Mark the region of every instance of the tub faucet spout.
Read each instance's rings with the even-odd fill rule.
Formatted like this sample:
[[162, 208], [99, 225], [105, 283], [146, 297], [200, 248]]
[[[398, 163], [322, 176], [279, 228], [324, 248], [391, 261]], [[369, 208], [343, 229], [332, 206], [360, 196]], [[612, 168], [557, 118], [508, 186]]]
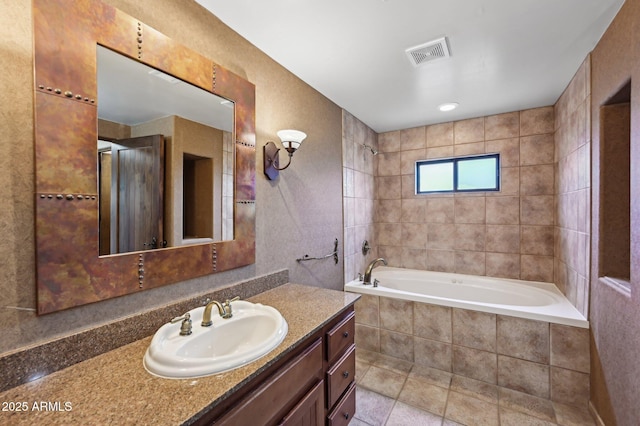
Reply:
[[383, 258], [378, 258], [374, 260], [373, 260], [366, 268], [363, 280], [363, 285], [367, 285], [371, 284], [371, 277], [372, 271], [377, 264], [377, 263], [382, 262], [385, 266], [387, 265], [387, 261]]

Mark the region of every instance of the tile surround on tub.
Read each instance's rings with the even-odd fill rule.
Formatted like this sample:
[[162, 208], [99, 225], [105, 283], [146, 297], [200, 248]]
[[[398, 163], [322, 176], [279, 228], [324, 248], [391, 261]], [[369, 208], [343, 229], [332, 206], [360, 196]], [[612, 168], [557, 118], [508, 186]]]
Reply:
[[487, 211], [486, 215], [487, 219], [487, 224], [500, 225], [518, 225], [520, 221], [519, 217], [520, 213], [520, 201], [519, 197], [512, 197], [508, 196], [506, 197], [500, 197], [488, 198], [486, 202], [486, 207]]
[[484, 118], [474, 118], [455, 122], [454, 123], [454, 144], [465, 144], [483, 141], [485, 140], [484, 127]]
[[550, 336], [551, 340], [551, 365], [586, 373], [590, 373], [589, 336], [589, 330], [555, 324], [551, 324], [551, 332]]
[[[344, 219], [344, 240], [350, 239], [349, 246], [345, 244], [344, 257], [345, 264], [344, 273], [344, 280], [352, 280], [359, 272], [363, 272], [366, 265], [378, 256], [378, 237], [375, 230], [374, 218], [379, 217], [387, 223], [400, 223], [401, 207], [400, 200], [401, 184], [399, 176], [401, 165], [400, 140], [401, 132], [395, 133], [393, 138], [387, 137], [380, 137], [371, 129], [351, 114], [344, 110], [342, 112], [343, 125], [342, 146], [343, 154], [343, 176], [350, 180], [343, 191]], [[390, 229], [386, 237], [388, 243], [396, 243], [394, 232], [401, 232], [401, 226]], [[364, 240], [368, 240], [371, 250], [368, 255], [362, 256], [361, 247]], [[363, 144], [379, 150], [382, 154], [375, 156], [371, 151], [364, 149]], [[406, 146], [411, 146], [412, 135], [401, 136], [407, 139]], [[375, 204], [373, 199], [388, 200], [380, 204]], [[390, 174], [388, 179], [383, 175]], [[382, 145], [386, 149], [378, 149]]]
[[453, 343], [456, 345], [464, 346], [490, 352], [496, 352], [496, 315], [487, 313], [456, 308], [452, 309], [452, 327]]
[[[536, 266], [541, 266], [537, 259], [524, 259], [503, 254], [526, 255], [544, 255], [553, 260], [553, 240], [544, 237], [536, 242], [538, 246], [532, 254], [530, 246], [522, 246], [519, 240], [520, 228], [527, 226], [554, 226], [554, 201], [556, 168], [554, 164], [555, 142], [554, 137], [555, 115], [553, 106], [425, 126], [380, 134], [380, 140], [376, 183], [380, 185], [375, 203], [383, 205], [382, 214], [375, 218], [380, 253], [394, 255], [392, 265], [451, 272], [458, 272], [521, 279], [532, 276], [531, 261], [536, 260]], [[501, 156], [501, 190], [497, 192], [455, 194], [415, 194], [414, 161], [423, 158], [440, 158], [458, 155], [468, 155], [499, 152]], [[410, 231], [403, 226], [409, 223], [426, 225], [426, 237], [405, 238]], [[507, 241], [503, 241], [488, 232], [497, 230], [494, 225], [512, 225], [510, 229], [498, 229], [509, 233]], [[389, 210], [387, 199], [402, 200], [400, 218]], [[544, 281], [555, 282], [552, 269], [537, 276]], [[389, 234], [399, 230], [406, 233], [399, 239]], [[404, 207], [407, 201], [414, 201], [412, 207]], [[428, 250], [420, 253], [414, 249]], [[391, 225], [403, 224], [400, 228]]]
[[429, 367], [448, 372], [453, 372], [452, 362], [453, 358], [452, 351], [452, 344], [429, 339], [425, 339], [414, 336], [414, 362], [419, 365]]
[[[554, 271], [556, 285], [563, 290], [571, 302], [587, 317], [589, 304], [585, 299], [589, 293], [590, 264], [587, 255], [579, 255], [578, 250], [582, 248], [585, 252], [590, 253], [591, 163], [591, 129], [589, 108], [591, 104], [589, 75], [591, 67], [591, 59], [588, 55], [556, 104], [555, 113], [554, 161], [556, 165], [555, 199], [557, 205], [555, 223], [556, 235]], [[565, 238], [570, 233], [580, 237], [569, 239]], [[580, 248], [581, 241], [587, 244]]]
[[452, 353], [453, 373], [459, 375], [492, 384], [497, 384], [497, 357], [496, 353], [460, 346], [454, 345]]
[[520, 136], [520, 114], [517, 112], [513, 112], [507, 113], [485, 117], [485, 138], [488, 140], [492, 140], [516, 137]]
[[387, 354], [390, 356], [410, 362], [414, 362], [414, 341], [412, 336], [407, 334], [394, 332], [383, 329], [380, 329], [380, 352]]
[[[450, 343], [452, 342], [452, 308], [443, 306], [420, 303], [414, 303], [413, 306], [413, 335], [420, 337]], [[366, 296], [380, 298], [377, 296], [370, 296]]]
[[489, 276], [501, 278], [508, 278], [517, 279], [520, 274], [520, 257], [518, 254], [504, 253], [486, 253], [486, 274]]
[[436, 369], [443, 372], [516, 391], [513, 395], [528, 394], [537, 405], [539, 401], [555, 402], [575, 406], [586, 406], [589, 399], [589, 331], [586, 329], [521, 318], [416, 302], [403, 301], [370, 295], [364, 295], [356, 304], [356, 341], [359, 347], [401, 360], [412, 362], [417, 366]]
[[506, 316], [502, 315], [497, 315], [497, 352], [500, 354], [549, 365], [550, 357], [549, 350], [550, 340], [549, 323], [544, 322]]
[[498, 355], [498, 385], [504, 387], [535, 396], [547, 399], [550, 399], [549, 366], [525, 360]]

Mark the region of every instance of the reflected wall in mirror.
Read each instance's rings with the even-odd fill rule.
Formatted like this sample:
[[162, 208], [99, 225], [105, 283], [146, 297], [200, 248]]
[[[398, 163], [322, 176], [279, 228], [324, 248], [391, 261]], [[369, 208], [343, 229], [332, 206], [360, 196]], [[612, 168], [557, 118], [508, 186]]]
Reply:
[[[35, 92], [35, 186], [37, 306], [39, 314], [49, 313], [252, 264], [255, 260], [255, 87], [251, 83], [130, 16], [98, 0], [33, 0]], [[157, 73], [154, 84], [167, 83], [161, 78], [181, 80], [180, 84], [219, 98], [212, 103], [221, 111], [222, 124], [213, 124], [180, 111], [165, 111], [129, 123], [117, 114], [126, 110], [123, 105], [103, 115], [111, 90], [99, 90], [97, 49], [112, 53], [138, 65], [143, 64]], [[137, 197], [136, 191], [120, 185], [114, 175], [132, 175], [139, 182], [155, 174], [149, 193], [158, 198], [157, 219], [147, 211], [127, 214], [141, 218], [141, 224], [113, 225], [112, 216], [120, 215], [121, 205], [138, 208], [143, 202], [113, 203], [113, 197]], [[133, 242], [122, 242], [144, 225], [150, 227], [149, 236], [133, 238]], [[178, 97], [173, 96], [170, 101], [146, 101], [154, 109], [166, 103], [176, 104]], [[155, 167], [143, 168], [138, 162], [155, 163], [147, 157], [158, 157]], [[106, 140], [105, 153], [98, 155], [100, 135]], [[197, 112], [208, 114], [214, 107], [196, 107]], [[99, 221], [108, 223], [104, 230], [100, 230]], [[129, 118], [133, 111], [122, 114]]]
[[98, 188], [100, 235], [100, 255], [137, 251], [233, 239], [233, 147], [234, 103], [99, 45], [97, 49], [98, 119]]

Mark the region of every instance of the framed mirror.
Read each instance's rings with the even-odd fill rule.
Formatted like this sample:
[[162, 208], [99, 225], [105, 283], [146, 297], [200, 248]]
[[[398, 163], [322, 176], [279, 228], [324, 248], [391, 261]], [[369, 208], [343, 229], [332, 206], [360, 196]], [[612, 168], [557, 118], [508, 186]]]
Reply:
[[[255, 259], [255, 88], [251, 83], [116, 9], [97, 0], [34, 0], [35, 68], [36, 239], [38, 314], [43, 314], [124, 295], [254, 263]], [[125, 82], [122, 76], [112, 79], [113, 66], [126, 68], [125, 76], [145, 75], [147, 82]], [[190, 95], [176, 94], [177, 85], [187, 89]]]

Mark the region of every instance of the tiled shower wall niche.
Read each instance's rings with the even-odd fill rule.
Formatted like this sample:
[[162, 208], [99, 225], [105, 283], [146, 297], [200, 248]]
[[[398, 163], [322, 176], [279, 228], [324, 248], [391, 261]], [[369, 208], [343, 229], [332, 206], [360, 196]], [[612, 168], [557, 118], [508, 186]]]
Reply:
[[586, 408], [589, 400], [589, 334], [587, 329], [456, 308], [368, 295], [363, 295], [356, 305], [356, 346], [360, 348], [374, 351], [425, 366], [508, 388], [553, 401]]

